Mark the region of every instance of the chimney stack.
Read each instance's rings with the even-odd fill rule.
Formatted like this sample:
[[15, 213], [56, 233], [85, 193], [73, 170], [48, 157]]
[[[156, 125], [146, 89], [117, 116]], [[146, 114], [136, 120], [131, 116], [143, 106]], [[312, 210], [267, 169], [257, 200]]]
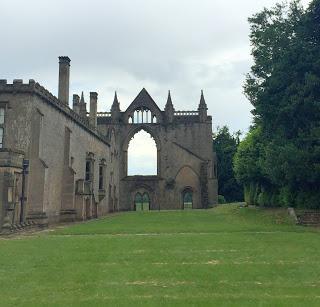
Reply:
[[78, 114], [80, 114], [80, 99], [79, 95], [75, 94], [73, 96], [73, 111], [77, 113]]
[[97, 128], [97, 100], [98, 94], [95, 92], [90, 92], [90, 113], [89, 117], [90, 125], [94, 127], [95, 128]]
[[66, 56], [60, 56], [59, 59], [59, 78], [58, 95], [58, 99], [64, 104], [68, 106], [69, 104], [69, 89], [70, 69], [70, 58]]

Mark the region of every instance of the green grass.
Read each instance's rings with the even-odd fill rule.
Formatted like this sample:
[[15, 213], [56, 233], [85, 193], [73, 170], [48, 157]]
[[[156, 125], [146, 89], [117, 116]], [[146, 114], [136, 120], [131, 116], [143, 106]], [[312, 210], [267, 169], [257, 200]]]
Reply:
[[0, 239], [0, 306], [6, 306], [267, 306], [320, 306], [320, 232], [316, 229], [305, 228], [294, 225], [282, 210], [262, 210], [251, 208], [242, 208], [237, 205], [225, 205], [218, 208], [206, 211], [199, 210], [151, 212], [137, 212], [123, 213], [109, 216], [104, 219], [57, 229], [28, 236], [21, 236], [8, 239]]

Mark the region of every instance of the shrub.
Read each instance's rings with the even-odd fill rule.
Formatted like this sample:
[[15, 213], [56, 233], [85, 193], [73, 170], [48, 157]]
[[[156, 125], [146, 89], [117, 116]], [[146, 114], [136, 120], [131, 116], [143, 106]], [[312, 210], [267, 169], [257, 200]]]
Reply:
[[218, 204], [225, 204], [226, 202], [226, 200], [224, 196], [222, 195], [218, 195]]

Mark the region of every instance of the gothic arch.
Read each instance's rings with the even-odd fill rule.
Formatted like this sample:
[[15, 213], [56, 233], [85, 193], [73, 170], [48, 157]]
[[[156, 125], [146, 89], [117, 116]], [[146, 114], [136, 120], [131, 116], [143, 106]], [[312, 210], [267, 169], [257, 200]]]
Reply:
[[175, 182], [177, 191], [179, 195], [179, 200], [176, 200], [180, 203], [182, 210], [183, 208], [183, 200], [184, 192], [187, 191], [192, 191], [193, 199], [193, 203], [192, 207], [195, 208], [200, 208], [201, 206], [200, 193], [201, 195], [200, 179], [199, 175], [195, 172], [193, 168], [188, 165], [181, 167], [177, 174], [175, 178]]
[[161, 150], [161, 143], [158, 134], [155, 129], [153, 129], [151, 125], [148, 125], [142, 124], [140, 125], [136, 125], [131, 128], [126, 135], [122, 143], [123, 169], [126, 178], [127, 175], [128, 177], [128, 150], [129, 144], [131, 140], [134, 136], [136, 134], [140, 131], [143, 130], [150, 134], [151, 138], [152, 137], [156, 144], [157, 152], [157, 176], [160, 176], [160, 172]]
[[134, 136], [136, 134], [140, 131], [143, 130], [150, 134], [151, 136], [154, 140], [156, 144], [158, 153], [161, 149], [161, 145], [159, 136], [155, 129], [151, 129], [153, 128], [149, 125], [143, 124], [139, 124], [141, 125], [133, 126], [132, 127], [127, 134], [122, 143], [122, 150], [127, 152], [129, 144], [131, 140]]
[[154, 191], [154, 189], [148, 185], [143, 183], [138, 183], [129, 191], [132, 192], [133, 192], [140, 189], [143, 189], [151, 193], [155, 192]]
[[175, 179], [176, 179], [179, 174], [180, 173], [182, 169], [187, 168], [189, 168], [198, 178], [199, 176], [198, 172], [193, 169], [194, 168], [189, 165], [183, 165], [178, 171], [176, 174]]

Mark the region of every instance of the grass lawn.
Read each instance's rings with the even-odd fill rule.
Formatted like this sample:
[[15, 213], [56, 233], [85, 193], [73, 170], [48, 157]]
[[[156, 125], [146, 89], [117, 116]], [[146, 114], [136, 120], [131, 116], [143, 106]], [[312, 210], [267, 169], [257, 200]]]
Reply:
[[242, 208], [237, 205], [225, 205], [214, 209], [205, 211], [141, 212], [130, 212], [109, 216], [102, 220], [79, 224], [26, 236], [20, 236], [9, 239], [0, 238], [0, 306], [183, 306], [320, 306], [320, 230], [296, 226], [287, 218], [284, 211], [262, 210], [251, 208]]

